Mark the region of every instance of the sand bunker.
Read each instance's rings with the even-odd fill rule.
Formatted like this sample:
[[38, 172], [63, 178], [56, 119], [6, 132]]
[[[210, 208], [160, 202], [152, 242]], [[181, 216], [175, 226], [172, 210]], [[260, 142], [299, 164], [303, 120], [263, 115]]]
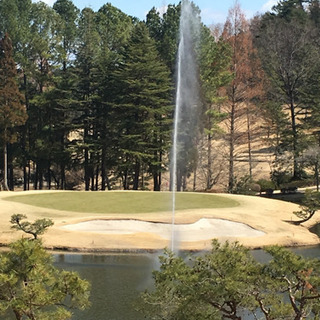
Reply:
[[[264, 235], [265, 233], [252, 228], [246, 224], [220, 219], [209, 219], [203, 218], [192, 224], [178, 224], [174, 226], [174, 231], [176, 236], [179, 240], [184, 242], [193, 241], [209, 240], [213, 238], [222, 237], [258, 237]], [[150, 233], [155, 234], [167, 240], [171, 240], [172, 228], [171, 224], [149, 222], [137, 220], [93, 220], [64, 226], [60, 228], [72, 231], [78, 231], [108, 234], [123, 234], [146, 233]]]

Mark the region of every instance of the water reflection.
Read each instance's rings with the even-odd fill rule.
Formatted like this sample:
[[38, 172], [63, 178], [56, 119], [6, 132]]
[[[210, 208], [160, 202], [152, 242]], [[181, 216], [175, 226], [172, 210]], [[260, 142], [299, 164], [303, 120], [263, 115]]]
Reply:
[[133, 305], [139, 295], [139, 293], [152, 285], [152, 271], [156, 266], [157, 259], [155, 255], [147, 254], [124, 254], [102, 255], [59, 254], [55, 256], [55, 265], [66, 270], [70, 270], [77, 271], [81, 277], [86, 279], [90, 282], [92, 287], [90, 300], [92, 304], [90, 308], [84, 311], [76, 311], [72, 319], [83, 320], [121, 320], [125, 319], [130, 320], [140, 320], [144, 319], [142, 315], [135, 311]]

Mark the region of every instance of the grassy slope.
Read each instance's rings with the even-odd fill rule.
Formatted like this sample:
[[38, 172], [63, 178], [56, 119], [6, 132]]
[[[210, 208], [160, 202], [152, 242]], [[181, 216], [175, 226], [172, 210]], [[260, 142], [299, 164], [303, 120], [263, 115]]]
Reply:
[[[12, 196], [5, 200], [18, 202], [35, 206], [67, 211], [97, 213], [143, 213], [169, 211], [171, 210], [172, 195], [170, 193], [142, 192], [52, 192], [48, 193]], [[178, 193], [176, 196], [176, 210], [207, 208], [222, 208], [239, 206], [236, 201], [228, 198], [210, 194], [188, 193]]]

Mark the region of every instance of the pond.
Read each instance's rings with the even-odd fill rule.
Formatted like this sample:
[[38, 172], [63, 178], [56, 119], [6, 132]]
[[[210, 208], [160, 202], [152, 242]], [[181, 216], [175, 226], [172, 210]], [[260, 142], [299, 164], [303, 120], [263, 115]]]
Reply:
[[[134, 309], [134, 305], [140, 293], [146, 289], [152, 287], [152, 270], [159, 268], [158, 257], [159, 253], [151, 254], [70, 254], [60, 253], [54, 254], [55, 264], [58, 267], [67, 270], [77, 271], [81, 277], [87, 279], [91, 284], [91, 307], [84, 311], [76, 311], [71, 320], [142, 320], [145, 318]], [[320, 258], [320, 245], [313, 247], [308, 247], [292, 249], [293, 251], [306, 257]], [[257, 260], [261, 262], [267, 261], [268, 257], [262, 250], [253, 250], [252, 253]], [[10, 320], [15, 318], [5, 317], [0, 317], [1, 320]]]
[[124, 320], [141, 320], [145, 318], [136, 311], [133, 306], [139, 295], [143, 291], [147, 288], [152, 286], [152, 270], [156, 268], [157, 259], [157, 255], [149, 254], [107, 254], [109, 255], [93, 254], [59, 254], [55, 256], [55, 265], [66, 270], [70, 270], [77, 271], [80, 275], [91, 283], [91, 307], [84, 311], [76, 311], [72, 319], [77, 320]]
[[[90, 281], [92, 286], [91, 299], [92, 304], [91, 308], [85, 311], [77, 312], [72, 319], [77, 320], [141, 320], [145, 318], [142, 315], [135, 311], [133, 305], [141, 292], [148, 288], [152, 288], [152, 270], [159, 268], [158, 258], [158, 254], [121, 254], [99, 255], [62, 254], [60, 255], [55, 255], [56, 265], [62, 268], [79, 272], [80, 275]], [[307, 257], [320, 258], [320, 246], [291, 249], [296, 253]], [[268, 257], [262, 250], [253, 250], [252, 254], [258, 261], [263, 262], [267, 261]]]

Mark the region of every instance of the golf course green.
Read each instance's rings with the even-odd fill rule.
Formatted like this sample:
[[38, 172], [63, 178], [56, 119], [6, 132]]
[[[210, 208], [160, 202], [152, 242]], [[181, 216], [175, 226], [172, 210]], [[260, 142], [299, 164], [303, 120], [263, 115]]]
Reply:
[[[34, 194], [11, 196], [5, 198], [4, 200], [13, 201], [34, 206], [65, 211], [81, 212], [100, 213], [104, 214], [113, 213], [123, 214], [130, 213], [145, 213], [171, 211], [172, 205], [172, 194], [169, 192], [128, 192], [124, 191], [118, 192], [89, 192], [72, 191], [68, 192], [53, 192]], [[207, 208], [220, 208], [235, 207], [239, 205], [237, 201], [229, 198], [217, 195], [200, 193], [176, 193], [176, 203], [175, 210], [181, 210]]]

